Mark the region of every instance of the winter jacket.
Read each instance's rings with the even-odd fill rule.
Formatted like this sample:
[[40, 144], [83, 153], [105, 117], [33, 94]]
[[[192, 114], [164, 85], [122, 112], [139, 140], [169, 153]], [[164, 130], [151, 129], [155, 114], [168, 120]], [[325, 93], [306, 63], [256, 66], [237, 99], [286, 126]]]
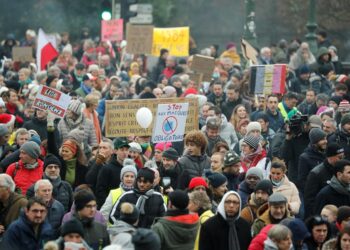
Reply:
[[[74, 202], [69, 212], [65, 214], [62, 220], [62, 224], [63, 224], [68, 221], [71, 220], [76, 212]], [[96, 211], [94, 218], [94, 221], [101, 224], [106, 225], [107, 223], [102, 214], [100, 211]]]
[[54, 235], [52, 233], [52, 228], [48, 221], [46, 220], [40, 225], [39, 230], [37, 236], [35, 233], [33, 227], [31, 223], [27, 218], [24, 211], [17, 220], [13, 222], [5, 232], [2, 241], [2, 249], [21, 250], [25, 249], [30, 250], [35, 250], [42, 249], [45, 242], [49, 241], [54, 239]]
[[253, 238], [249, 246], [248, 250], [264, 250], [264, 243], [268, 236], [267, 235], [269, 231], [274, 225], [273, 224], [269, 224], [262, 228], [258, 235]]
[[236, 176], [232, 174], [227, 174], [229, 173], [222, 172], [222, 174], [226, 176], [227, 180], [227, 189], [230, 191], [237, 191], [240, 183], [244, 180], [244, 175], [243, 173]]
[[[47, 139], [47, 120], [40, 120], [36, 117], [33, 117], [32, 119], [24, 123], [23, 128], [26, 128], [27, 130], [31, 130], [31, 129], [36, 131], [40, 137], [40, 138], [42, 141], [46, 139]], [[57, 136], [59, 135], [58, 131], [55, 131], [55, 135]]]
[[211, 156], [215, 145], [220, 142], [224, 142], [225, 143], [226, 141], [218, 135], [218, 136], [214, 138], [210, 138], [208, 137], [206, 131], [204, 134], [208, 142], [208, 144], [206, 149], [206, 153], [210, 158]]
[[[72, 205], [73, 201], [73, 191], [71, 186], [68, 182], [64, 181], [63, 182], [60, 176], [59, 176], [55, 179], [51, 179], [44, 173], [43, 179], [46, 179], [50, 181], [53, 186], [53, 188], [52, 197], [58, 201], [63, 205], [64, 209], [65, 212], [69, 211]], [[27, 190], [26, 194], [27, 198], [35, 197], [34, 196], [34, 187], [35, 183]]]
[[[229, 226], [226, 220], [226, 214], [224, 208], [223, 202], [221, 202], [218, 207], [218, 211], [216, 215], [210, 218], [202, 225], [200, 230], [199, 245], [199, 250], [227, 250], [229, 247], [229, 236], [228, 234], [229, 230]], [[247, 249], [249, 245], [251, 240], [250, 227], [248, 223], [243, 219], [239, 217], [240, 215], [241, 205], [239, 211], [236, 218], [234, 223], [237, 234], [237, 238], [239, 239], [239, 243], [240, 249]]]
[[310, 80], [312, 88], [315, 91], [316, 95], [322, 93], [330, 96], [331, 95], [333, 91], [333, 87], [331, 82], [324, 76], [319, 74], [312, 74], [309, 80]]
[[243, 207], [245, 207], [248, 201], [249, 196], [254, 192], [254, 189], [250, 189], [246, 181], [245, 180], [241, 182], [239, 186], [238, 191], [237, 191], [241, 198], [242, 206]]
[[103, 163], [99, 164], [96, 163], [96, 159], [93, 159], [89, 161], [88, 166], [88, 171], [86, 174], [85, 179], [87, 184], [89, 184], [89, 185], [95, 194], [96, 194], [96, 187], [98, 176], [100, 172], [100, 170], [107, 164]]
[[60, 134], [60, 141], [63, 142], [68, 136], [69, 132], [76, 128], [78, 128], [82, 127], [84, 131], [84, 141], [85, 139], [87, 144], [91, 147], [97, 145], [97, 140], [95, 130], [92, 121], [89, 120], [85, 118], [82, 113], [82, 119], [81, 123], [80, 123], [75, 126], [70, 126], [67, 122], [65, 118], [61, 119], [59, 123], [58, 124], [58, 130]]
[[295, 137], [290, 140], [284, 140], [284, 141], [281, 147], [281, 158], [284, 159], [287, 164], [288, 174], [288, 179], [294, 183], [298, 183], [298, 168], [299, 158], [302, 153], [309, 143], [308, 133], [303, 133], [302, 135]]
[[47, 209], [48, 211], [46, 219], [50, 224], [51, 225], [53, 230], [53, 234], [55, 237], [56, 238], [59, 236], [60, 232], [59, 232], [63, 216], [64, 216], [65, 212], [63, 205], [58, 201], [53, 199], [48, 203]]
[[273, 114], [268, 108], [265, 112], [266, 116], [267, 115], [269, 122], [269, 127], [276, 132], [281, 128], [282, 128], [284, 124], [284, 120], [283, 117], [279, 111], [278, 109], [276, 114]]
[[117, 157], [116, 155], [112, 155], [111, 159], [108, 164], [107, 164], [101, 168], [100, 172], [97, 178], [96, 187], [96, 191], [97, 203], [99, 208], [103, 205], [107, 197], [110, 190], [118, 188], [120, 184], [120, 176], [121, 170], [124, 166], [122, 164], [118, 162]]
[[44, 162], [39, 159], [37, 160], [38, 166], [33, 169], [29, 169], [25, 168], [24, 164], [21, 159], [19, 162], [17, 162], [12, 164], [7, 168], [6, 173], [12, 177], [16, 185], [21, 191], [22, 194], [26, 194], [28, 188], [38, 180], [42, 179], [43, 173], [43, 163]]
[[[141, 193], [136, 189], [126, 192], [120, 197], [114, 206], [111, 212], [110, 217], [110, 222], [114, 224], [116, 220], [118, 220], [120, 216], [120, 208], [122, 203], [127, 202], [135, 205], [139, 208], [141, 200], [141, 196], [143, 195], [147, 196], [144, 206], [144, 214], [140, 211], [139, 221], [138, 223], [138, 227], [150, 228], [154, 221], [155, 217], [161, 217], [165, 215], [166, 209], [163, 198], [161, 194], [153, 190], [149, 190], [145, 193]], [[148, 196], [147, 193], [152, 193]]]
[[221, 96], [217, 96], [213, 93], [210, 93], [207, 97], [207, 101], [210, 102], [221, 109], [223, 104], [226, 99], [226, 94], [224, 93], [223, 92]]
[[226, 100], [226, 101], [222, 103], [222, 112], [226, 117], [229, 122], [231, 119], [232, 114], [235, 107], [240, 104], [244, 105], [244, 106], [246, 109], [247, 113], [251, 113], [251, 106], [249, 102], [244, 99], [240, 97], [235, 101], [231, 101], [233, 102]]
[[255, 193], [252, 193], [249, 197], [246, 205], [242, 210], [240, 216], [245, 220], [251, 225], [252, 225], [254, 221], [257, 217], [257, 214], [256, 214], [259, 207], [256, 204], [254, 200]]
[[201, 225], [202, 225], [210, 218], [214, 216], [214, 213], [210, 210], [208, 210], [204, 212], [200, 215], [199, 220], [199, 227], [198, 229], [196, 238], [195, 243], [194, 250], [198, 250], [199, 248], [199, 241], [200, 231]]
[[327, 183], [330, 181], [333, 176], [334, 172], [334, 167], [328, 163], [327, 159], [322, 163], [320, 164], [313, 169], [312, 169], [307, 178], [304, 191], [304, 198], [305, 214], [305, 218], [307, 218], [312, 215], [313, 215], [313, 210], [315, 203], [315, 199], [319, 191], [324, 187], [328, 185]]
[[178, 186], [179, 182], [178, 180], [181, 174], [182, 169], [178, 162], [176, 162], [176, 164], [174, 167], [167, 169], [164, 168], [162, 163], [160, 164], [158, 168], [160, 176], [163, 180], [164, 177], [169, 177], [170, 179], [170, 186], [175, 190]]
[[25, 207], [27, 203], [27, 199], [22, 195], [21, 195], [14, 192], [12, 193], [11, 193], [8, 199], [4, 204], [0, 202], [0, 225], [4, 226], [6, 230], [10, 224], [14, 221], [18, 219], [19, 215], [20, 215], [21, 209]]
[[[60, 249], [64, 249], [64, 241], [63, 237], [60, 237], [55, 241], [59, 248]], [[83, 250], [94, 250], [91, 248], [90, 247], [85, 240], [82, 240], [82, 243], [85, 249]]]
[[152, 229], [154, 231], [159, 235], [162, 250], [193, 250], [197, 232], [199, 223], [198, 224], [199, 218], [197, 214], [183, 214], [185, 215], [171, 216], [167, 216], [159, 219], [153, 224]]
[[118, 200], [125, 191], [124, 191], [122, 187], [119, 187], [121, 188], [111, 190], [108, 195], [105, 201], [100, 210], [101, 213], [106, 221], [110, 220], [109, 219], [109, 216], [111, 212], [113, 207]]
[[[66, 180], [66, 168], [67, 170], [66, 164], [62, 157], [59, 154], [58, 149], [56, 145], [56, 139], [53, 131], [48, 131], [48, 142], [47, 140], [48, 148], [48, 152], [54, 155], [60, 160], [61, 164], [60, 175], [62, 180]], [[75, 178], [74, 185], [71, 185], [73, 189], [78, 186], [82, 184], [86, 184], [85, 177], [88, 170], [87, 166], [81, 165], [77, 160], [75, 170]]]
[[273, 185], [273, 192], [276, 193], [280, 193], [286, 197], [287, 198], [289, 207], [292, 214], [294, 215], [298, 214], [301, 203], [300, 197], [299, 196], [299, 192], [297, 188], [294, 183], [290, 182], [287, 176], [285, 175], [283, 179], [281, 184], [277, 187], [278, 186]]
[[337, 131], [332, 135], [328, 138], [328, 143], [335, 142], [339, 144], [342, 148], [344, 148], [345, 159], [350, 160], [350, 134], [348, 134], [342, 129], [337, 129]]
[[333, 238], [329, 240], [324, 243], [322, 247], [322, 250], [331, 250], [340, 249], [338, 248], [337, 247], [337, 238]]
[[179, 179], [180, 181], [178, 188], [183, 189], [187, 188], [190, 181], [193, 177], [204, 176], [204, 174], [205, 170], [209, 170], [211, 167], [210, 159], [206, 154], [199, 156], [192, 156], [187, 154], [182, 157], [178, 161], [181, 168], [182, 169], [181, 174]]
[[119, 245], [123, 250], [134, 250], [134, 245], [132, 242], [132, 234], [136, 231], [135, 227], [123, 221], [119, 220], [117, 220], [115, 224], [107, 229], [111, 239], [111, 243]]
[[106, 225], [101, 224], [93, 220], [83, 219], [79, 218], [79, 216], [75, 214], [74, 217], [76, 218], [82, 223], [84, 231], [84, 238], [89, 246], [93, 249], [95, 250], [99, 250], [106, 246], [110, 245], [110, 241], [106, 226]]
[[305, 100], [300, 104], [298, 105], [298, 109], [302, 114], [311, 116], [312, 115], [316, 114], [318, 109], [318, 108], [315, 102], [310, 104], [305, 101], [307, 100]]
[[325, 154], [324, 153], [317, 150], [314, 145], [309, 145], [305, 150], [300, 156], [299, 158], [298, 169], [298, 181], [297, 183], [299, 187], [302, 192], [304, 189], [306, 180], [308, 175], [312, 169], [323, 162], [325, 158]]
[[345, 206], [349, 206], [350, 202], [350, 195], [349, 188], [340, 183], [338, 179], [334, 176], [333, 176], [329, 184], [320, 190], [320, 191], [317, 195], [315, 200], [314, 211], [315, 214], [321, 214], [321, 212], [324, 206], [330, 204], [334, 205], [338, 207], [345, 205]]

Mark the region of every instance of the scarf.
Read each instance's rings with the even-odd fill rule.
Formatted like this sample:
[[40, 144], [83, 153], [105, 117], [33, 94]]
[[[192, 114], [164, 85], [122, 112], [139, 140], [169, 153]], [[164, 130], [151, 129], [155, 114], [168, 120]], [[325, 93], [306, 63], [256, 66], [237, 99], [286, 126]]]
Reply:
[[145, 215], [145, 211], [144, 207], [147, 200], [154, 194], [154, 190], [152, 189], [151, 189], [144, 193], [137, 192], [135, 189], [136, 194], [140, 195], [137, 201], [136, 206], [139, 210], [141, 215]]
[[96, 111], [95, 110], [91, 113], [87, 108], [83, 109], [83, 113], [88, 120], [91, 120], [94, 126], [95, 130], [95, 131], [96, 136], [97, 140], [98, 145], [101, 141], [102, 139], [102, 136], [100, 124], [98, 119], [98, 115]]
[[278, 182], [277, 182], [273, 180], [270, 178], [271, 182], [273, 185], [273, 186], [278, 188], [279, 187], [283, 184], [285, 177], [284, 177]]
[[242, 167], [245, 173], [248, 169], [252, 167], [255, 167], [262, 158], [266, 157], [266, 151], [261, 148], [263, 147], [259, 146], [257, 150], [254, 152], [250, 154], [246, 155], [242, 152], [241, 154], [242, 160]]
[[76, 158], [73, 158], [73, 159], [65, 161], [66, 167], [66, 171], [65, 180], [72, 185], [74, 185], [75, 181], [76, 163]]
[[87, 86], [82, 82], [80, 86], [84, 92], [86, 94], [90, 94], [92, 89], [92, 88]]
[[30, 164], [28, 163], [24, 164], [24, 168], [30, 170], [34, 169], [38, 167], [38, 162], [34, 162], [36, 163]]
[[67, 124], [68, 130], [69, 131], [70, 131], [77, 127], [81, 124], [83, 123], [83, 116], [82, 114], [75, 120], [71, 119], [66, 116], [64, 118], [66, 126]]
[[339, 193], [345, 195], [349, 196], [350, 194], [350, 185], [347, 185], [341, 182], [334, 176], [333, 176], [329, 184], [331, 187]]
[[240, 250], [239, 241], [239, 240], [236, 229], [235, 224], [235, 222], [237, 218], [233, 217], [228, 217], [226, 220], [227, 223], [229, 227], [229, 234], [228, 232], [229, 238], [228, 245], [229, 245], [228, 249], [231, 250]]
[[133, 190], [133, 186], [127, 186], [123, 183], [121, 181], [120, 185], [120, 189], [121, 188], [125, 191], [129, 191]]

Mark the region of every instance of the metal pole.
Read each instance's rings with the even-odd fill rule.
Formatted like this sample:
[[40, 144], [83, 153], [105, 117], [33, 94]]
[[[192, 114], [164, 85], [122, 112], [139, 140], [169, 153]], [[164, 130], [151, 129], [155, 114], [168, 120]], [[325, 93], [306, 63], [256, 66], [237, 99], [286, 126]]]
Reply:
[[308, 21], [306, 25], [306, 26], [308, 30], [308, 34], [305, 36], [310, 48], [311, 52], [314, 54], [316, 54], [317, 50], [317, 37], [315, 32], [317, 28], [316, 17], [316, 0], [309, 0], [309, 4]]
[[112, 20], [116, 18], [116, 14], [115, 11], [116, 7], [115, 0], [112, 0], [112, 17], [111, 18]]
[[244, 31], [243, 38], [249, 42], [252, 46], [257, 47], [257, 37], [256, 33], [255, 14], [255, 0], [245, 0], [245, 16]]

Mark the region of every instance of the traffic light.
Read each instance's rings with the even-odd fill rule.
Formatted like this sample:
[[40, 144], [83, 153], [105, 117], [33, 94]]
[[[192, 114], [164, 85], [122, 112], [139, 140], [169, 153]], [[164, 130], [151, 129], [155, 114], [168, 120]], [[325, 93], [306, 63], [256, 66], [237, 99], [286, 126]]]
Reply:
[[102, 0], [101, 7], [101, 18], [104, 20], [111, 20], [112, 16], [112, 5], [110, 1], [111, 0]]
[[137, 16], [137, 12], [133, 11], [130, 11], [130, 6], [137, 3], [139, 1], [137, 0], [121, 0], [121, 17], [124, 21], [124, 23], [127, 23], [131, 17], [133, 17]]

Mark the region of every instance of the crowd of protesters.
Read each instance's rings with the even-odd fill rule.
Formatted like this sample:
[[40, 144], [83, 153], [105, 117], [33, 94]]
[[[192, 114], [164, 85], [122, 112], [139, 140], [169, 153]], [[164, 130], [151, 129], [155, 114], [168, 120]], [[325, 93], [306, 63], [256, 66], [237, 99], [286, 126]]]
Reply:
[[[275, 45], [260, 48], [258, 59], [258, 65], [287, 64], [285, 92], [267, 95], [253, 95], [249, 87], [251, 62], [238, 53], [236, 44], [230, 41], [222, 51], [215, 43], [200, 51], [192, 38], [188, 57], [176, 58], [166, 49], [162, 49], [156, 64], [149, 68], [147, 55], [134, 55], [126, 53], [127, 42], [114, 43], [97, 41], [91, 38], [88, 30], [84, 30], [81, 40], [71, 44], [69, 33], [57, 35], [59, 56], [40, 72], [34, 62], [15, 62], [11, 59], [13, 46], [30, 46], [36, 51], [36, 32], [28, 29], [22, 41], [9, 34], [0, 46], [1, 70], [0, 85], [0, 249], [96, 249], [179, 249], [183, 250], [308, 249], [350, 249], [350, 79], [343, 71], [336, 49], [323, 31], [318, 32], [318, 51], [314, 55], [306, 42], [281, 40]], [[127, 100], [178, 97], [197, 98], [199, 102], [198, 130], [187, 131], [183, 141], [152, 144], [150, 135], [105, 138], [106, 100]], [[33, 102], [41, 84], [70, 95], [71, 99], [64, 117], [60, 119], [49, 112], [33, 108]], [[191, 66], [195, 53], [216, 58], [211, 82], [196, 82], [191, 79]]]

